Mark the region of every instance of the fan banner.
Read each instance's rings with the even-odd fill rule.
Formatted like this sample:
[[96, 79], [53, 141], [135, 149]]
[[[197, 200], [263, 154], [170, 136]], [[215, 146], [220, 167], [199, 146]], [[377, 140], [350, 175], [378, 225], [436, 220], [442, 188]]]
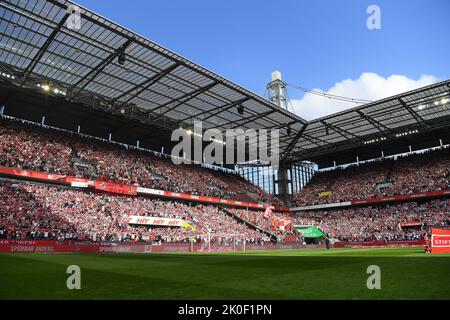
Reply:
[[134, 216], [128, 216], [126, 220], [128, 224], [147, 225], [163, 226], [174, 227], [181, 227], [185, 226], [184, 221], [185, 220], [173, 218], [150, 217], [146, 216], [138, 216], [132, 215]]
[[136, 186], [120, 184], [118, 183], [108, 182], [99, 180], [95, 180], [95, 189], [111, 193], [127, 195], [137, 195], [137, 188]]

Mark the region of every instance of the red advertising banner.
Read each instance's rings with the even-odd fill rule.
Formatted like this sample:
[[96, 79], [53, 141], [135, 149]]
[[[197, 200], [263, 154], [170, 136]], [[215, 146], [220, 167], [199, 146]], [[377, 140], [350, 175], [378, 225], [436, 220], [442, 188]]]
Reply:
[[375, 247], [381, 248], [390, 247], [406, 247], [419, 246], [423, 246], [423, 240], [394, 240], [390, 241], [381, 241], [351, 242], [337, 242], [333, 245], [337, 248], [365, 248], [370, 247], [374, 248]]
[[55, 174], [50, 174], [37, 172], [25, 170], [13, 168], [4, 167], [0, 166], [0, 174], [6, 175], [9, 176], [13, 176], [17, 178], [22, 178], [33, 180], [37, 180], [50, 181], [55, 182], [64, 183], [64, 178], [67, 176], [63, 175]]
[[[15, 178], [30, 180], [39, 180], [54, 183], [65, 184], [75, 188], [94, 188], [101, 191], [125, 195], [130, 195], [134, 196], [138, 194], [144, 194], [156, 196], [162, 196], [174, 199], [189, 200], [197, 202], [201, 202], [215, 204], [222, 204], [247, 208], [262, 209], [266, 209], [267, 205], [259, 203], [246, 202], [233, 200], [224, 199], [213, 197], [203, 196], [166, 191], [144, 188], [136, 186], [132, 186], [108, 181], [96, 180], [95, 181], [86, 179], [67, 176], [63, 175], [49, 174], [18, 169], [5, 167], [0, 166], [0, 175], [11, 176]], [[280, 206], [270, 206], [274, 211], [285, 212], [289, 212], [291, 208]]]
[[450, 229], [446, 229], [432, 228], [431, 245], [432, 243], [431, 253], [434, 254], [439, 253], [437, 254], [444, 253], [450, 253]]
[[415, 200], [416, 199], [426, 198], [441, 197], [450, 195], [450, 190], [445, 190], [441, 191], [436, 191], [423, 193], [419, 194], [403, 195], [389, 197], [383, 198], [373, 198], [361, 200], [352, 201], [351, 204], [352, 206], [364, 204], [369, 204], [386, 202], [399, 201]]
[[304, 206], [295, 208], [292, 208], [292, 211], [296, 211], [319, 210], [329, 208], [345, 207], [366, 205], [369, 204], [374, 204], [390, 202], [409, 201], [414, 201], [417, 199], [422, 199], [433, 198], [446, 197], [450, 196], [450, 190], [443, 190], [439, 191], [435, 191], [417, 194], [395, 196], [382, 198], [372, 198], [350, 201], [334, 203], [329, 203], [317, 205]]
[[[200, 243], [164, 243], [160, 245], [153, 245], [150, 243], [127, 243], [105, 242], [60, 241], [52, 240], [18, 240], [0, 239], [0, 253], [30, 253], [34, 252], [57, 253], [65, 252], [66, 253], [74, 252], [91, 253], [119, 253], [184, 252], [189, 252], [193, 251], [197, 252], [208, 251], [208, 247]], [[323, 245], [304, 245], [301, 243], [296, 242], [294, 243], [266, 244], [262, 245], [251, 244], [231, 246], [214, 246], [211, 251], [219, 252], [230, 251], [267, 250], [276, 250], [306, 248], [310, 249], [324, 247]], [[333, 246], [338, 248], [349, 247], [357, 248], [378, 247], [396, 247], [423, 246], [423, 240], [415, 241], [392, 241], [386, 242], [382, 241], [364, 242], [338, 242]], [[437, 243], [442, 243], [437, 237]], [[444, 240], [449, 238], [447, 236]]]
[[108, 182], [99, 180], [95, 180], [95, 181], [94, 185], [96, 190], [98, 190], [116, 194], [129, 195], [137, 195], [137, 186], [126, 185], [112, 182]]
[[[153, 245], [149, 243], [126, 243], [104, 242], [57, 241], [55, 240], [14, 240], [2, 239], [0, 242], [0, 253], [35, 253], [39, 252], [50, 253], [68, 253], [72, 252], [93, 253], [145, 253], [184, 252], [196, 251], [194, 252], [210, 251], [203, 244], [197, 243], [166, 243], [159, 245]], [[259, 250], [294, 249], [306, 247], [300, 243], [289, 243], [287, 244], [268, 244], [262, 245], [248, 244], [244, 247], [243, 245], [237, 246], [221, 246], [211, 249], [211, 251], [220, 252], [226, 251]]]

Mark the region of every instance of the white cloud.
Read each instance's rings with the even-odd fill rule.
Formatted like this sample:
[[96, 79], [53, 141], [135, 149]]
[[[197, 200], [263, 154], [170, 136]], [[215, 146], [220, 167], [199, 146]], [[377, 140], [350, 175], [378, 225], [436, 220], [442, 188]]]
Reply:
[[[357, 80], [348, 79], [338, 82], [331, 88], [325, 91], [321, 89], [313, 89], [313, 90], [329, 94], [347, 97], [374, 101], [432, 84], [439, 80], [434, 76], [428, 75], [422, 75], [419, 79], [415, 80], [402, 75], [392, 75], [386, 78], [382, 77], [375, 73], [364, 72]], [[311, 120], [325, 116], [357, 106], [357, 104], [331, 99], [310, 93], [306, 93], [302, 99], [295, 99], [291, 100], [291, 106], [296, 114], [307, 120]]]

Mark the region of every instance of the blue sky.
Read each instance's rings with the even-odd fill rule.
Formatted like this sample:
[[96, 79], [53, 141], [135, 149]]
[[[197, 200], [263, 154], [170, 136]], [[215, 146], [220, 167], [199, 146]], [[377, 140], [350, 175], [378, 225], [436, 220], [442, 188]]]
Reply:
[[[138, 0], [120, 1], [77, 0], [80, 4], [162, 45], [258, 94], [263, 95], [272, 70], [280, 70], [283, 74], [283, 79], [290, 83], [334, 93], [359, 95], [355, 98], [377, 99], [383, 97], [383, 93], [368, 92], [367, 87], [374, 83], [379, 90], [388, 92], [400, 82], [397, 90], [411, 89], [415, 87], [450, 78], [448, 53], [450, 48], [449, 36], [450, 30], [450, 1], [446, 0], [308, 0], [281, 0], [277, 1], [251, 0], [168, 0], [164, 1]], [[381, 8], [381, 30], [369, 30], [366, 26], [367, 15], [366, 10], [373, 3]], [[289, 95], [298, 105], [304, 97], [304, 93], [290, 88]], [[337, 111], [342, 104], [338, 104], [316, 115]], [[403, 76], [390, 78], [393, 74]], [[371, 75], [363, 79], [362, 74]], [[433, 77], [421, 78], [425, 74]], [[324, 108], [319, 104], [313, 108]], [[352, 79], [350, 83], [343, 80]]]

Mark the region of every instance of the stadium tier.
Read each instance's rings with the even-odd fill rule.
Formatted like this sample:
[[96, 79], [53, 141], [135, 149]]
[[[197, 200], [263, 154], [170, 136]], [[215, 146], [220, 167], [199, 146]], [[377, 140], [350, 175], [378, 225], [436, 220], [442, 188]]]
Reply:
[[227, 173], [223, 171], [207, 169], [197, 165], [174, 165], [170, 158], [158, 156], [154, 153], [128, 149], [128, 148], [94, 139], [83, 138], [78, 135], [44, 128], [2, 118], [0, 122], [0, 166], [38, 171], [42, 172], [109, 181], [180, 193], [185, 193], [245, 201], [280, 204], [279, 200], [237, 175]]
[[393, 205], [368, 207], [352, 208], [336, 210], [303, 212], [297, 213], [294, 224], [303, 225], [312, 225], [317, 226], [326, 232], [329, 236], [337, 241], [377, 241], [416, 240], [421, 239], [424, 231], [428, 231], [430, 227], [440, 227], [450, 225], [450, 199], [443, 200], [434, 200], [420, 203], [414, 202], [410, 202]]
[[450, 147], [437, 150], [429, 151], [418, 154], [399, 157], [395, 159], [385, 159], [348, 167], [343, 169], [338, 169], [316, 173], [310, 182], [295, 197], [296, 204], [300, 206], [306, 206], [330, 203], [334, 203], [373, 198], [391, 197], [401, 195], [410, 195], [450, 189]]
[[[55, 187], [23, 183], [19, 184], [12, 184], [8, 182], [0, 182], [0, 189], [0, 237], [10, 239], [48, 239], [65, 240], [147, 242], [151, 243], [164, 242], [193, 242], [202, 243], [206, 241], [227, 245], [234, 241], [238, 242], [255, 243], [263, 244], [272, 241], [267, 234], [252, 229], [223, 212], [215, 206], [189, 205], [176, 202], [155, 200], [142, 197], [129, 197], [86, 192]], [[139, 217], [151, 217], [158, 218], [159, 224], [155, 222], [140, 221]], [[171, 223], [182, 220], [182, 225], [171, 226]], [[166, 225], [162, 222], [166, 218], [170, 219]]]
[[[70, 239], [96, 241], [155, 242], [203, 242], [211, 235], [211, 243], [228, 245], [233, 242], [262, 243], [270, 242], [270, 235], [276, 235], [279, 242], [303, 242], [303, 238], [293, 225], [316, 226], [336, 241], [376, 241], [419, 240], [425, 228], [450, 224], [450, 200], [437, 200], [420, 204], [413, 202], [389, 206], [352, 208], [328, 211], [299, 212], [295, 218], [292, 214], [255, 211], [232, 208], [223, 209], [209, 205], [196, 205], [138, 197], [117, 196], [29, 184], [2, 183], [0, 237], [12, 239]], [[0, 130], [0, 166], [9, 167], [112, 181], [130, 185], [140, 185], [152, 188], [227, 198], [256, 199], [260, 201], [275, 199], [247, 181], [235, 175], [198, 166], [175, 166], [170, 160], [149, 152], [133, 150], [106, 142], [60, 131], [2, 118]], [[447, 189], [449, 185], [449, 173], [450, 155], [448, 148], [422, 154], [399, 157], [395, 160], [384, 160], [318, 173], [296, 198], [297, 203], [307, 205], [338, 202], [373, 197], [426, 192]], [[179, 219], [193, 227], [146, 226], [130, 223], [132, 216]]]
[[[13, 239], [71, 239], [95, 241], [142, 242], [204, 242], [207, 233], [214, 243], [232, 242], [266, 243], [272, 240], [300, 243], [305, 240], [299, 227], [318, 227], [336, 241], [411, 240], [420, 238], [425, 228], [448, 225], [448, 191], [450, 184], [450, 138], [449, 124], [450, 82], [446, 80], [332, 114], [308, 121], [287, 109], [288, 98], [280, 72], [274, 72], [268, 87], [269, 99], [265, 99], [163, 47], [83, 7], [76, 8], [81, 24], [75, 28], [67, 25], [73, 3], [66, 0], [44, 0], [26, 1], [8, 0], [0, 3], [0, 20], [3, 29], [0, 50], [0, 172], [1, 176], [0, 229], [2, 237]], [[219, 143], [225, 157], [213, 163], [224, 167], [219, 169], [199, 156], [196, 164], [175, 165], [167, 155], [173, 151], [172, 133], [179, 129], [194, 138], [202, 136], [201, 148]], [[257, 159], [251, 159], [249, 150], [264, 150], [261, 140], [244, 139], [246, 158], [242, 161], [234, 152], [239, 148], [223, 140], [205, 139], [208, 128], [224, 133], [228, 130], [277, 131], [277, 144], [270, 139], [271, 155], [278, 156], [277, 164], [265, 162], [259, 153]], [[348, 208], [333, 208], [323, 211], [293, 208], [295, 215], [286, 206], [308, 206], [349, 202]], [[432, 147], [441, 149], [394, 159], [383, 157]], [[367, 207], [367, 198], [386, 198], [395, 203]], [[355, 162], [360, 163], [343, 169], [316, 170]], [[195, 132], [197, 122], [202, 122], [202, 132]], [[375, 159], [380, 156], [384, 159], [365, 163], [359, 160]], [[409, 199], [394, 196], [411, 195]], [[423, 202], [413, 202], [420, 196]]]
[[[131, 242], [190, 242], [203, 243], [211, 239], [212, 243], [229, 245], [233, 242], [259, 243], [263, 244], [271, 241], [270, 234], [277, 234], [279, 242], [303, 242], [303, 238], [293, 226], [317, 226], [335, 241], [377, 241], [420, 240], [423, 232], [431, 227], [440, 227], [450, 225], [450, 199], [436, 200], [421, 203], [411, 202], [390, 206], [354, 208], [328, 211], [317, 211], [297, 213], [295, 217], [290, 214], [275, 214], [269, 210], [265, 212], [236, 209], [221, 209], [216, 206], [190, 204], [139, 197], [121, 196], [73, 190], [67, 188], [23, 183], [0, 182], [0, 189], [0, 237], [10, 239], [42, 239]], [[139, 221], [139, 217], [157, 219], [162, 225], [153, 222]], [[184, 223], [171, 226], [170, 218]], [[169, 220], [164, 224], [165, 217]]]

